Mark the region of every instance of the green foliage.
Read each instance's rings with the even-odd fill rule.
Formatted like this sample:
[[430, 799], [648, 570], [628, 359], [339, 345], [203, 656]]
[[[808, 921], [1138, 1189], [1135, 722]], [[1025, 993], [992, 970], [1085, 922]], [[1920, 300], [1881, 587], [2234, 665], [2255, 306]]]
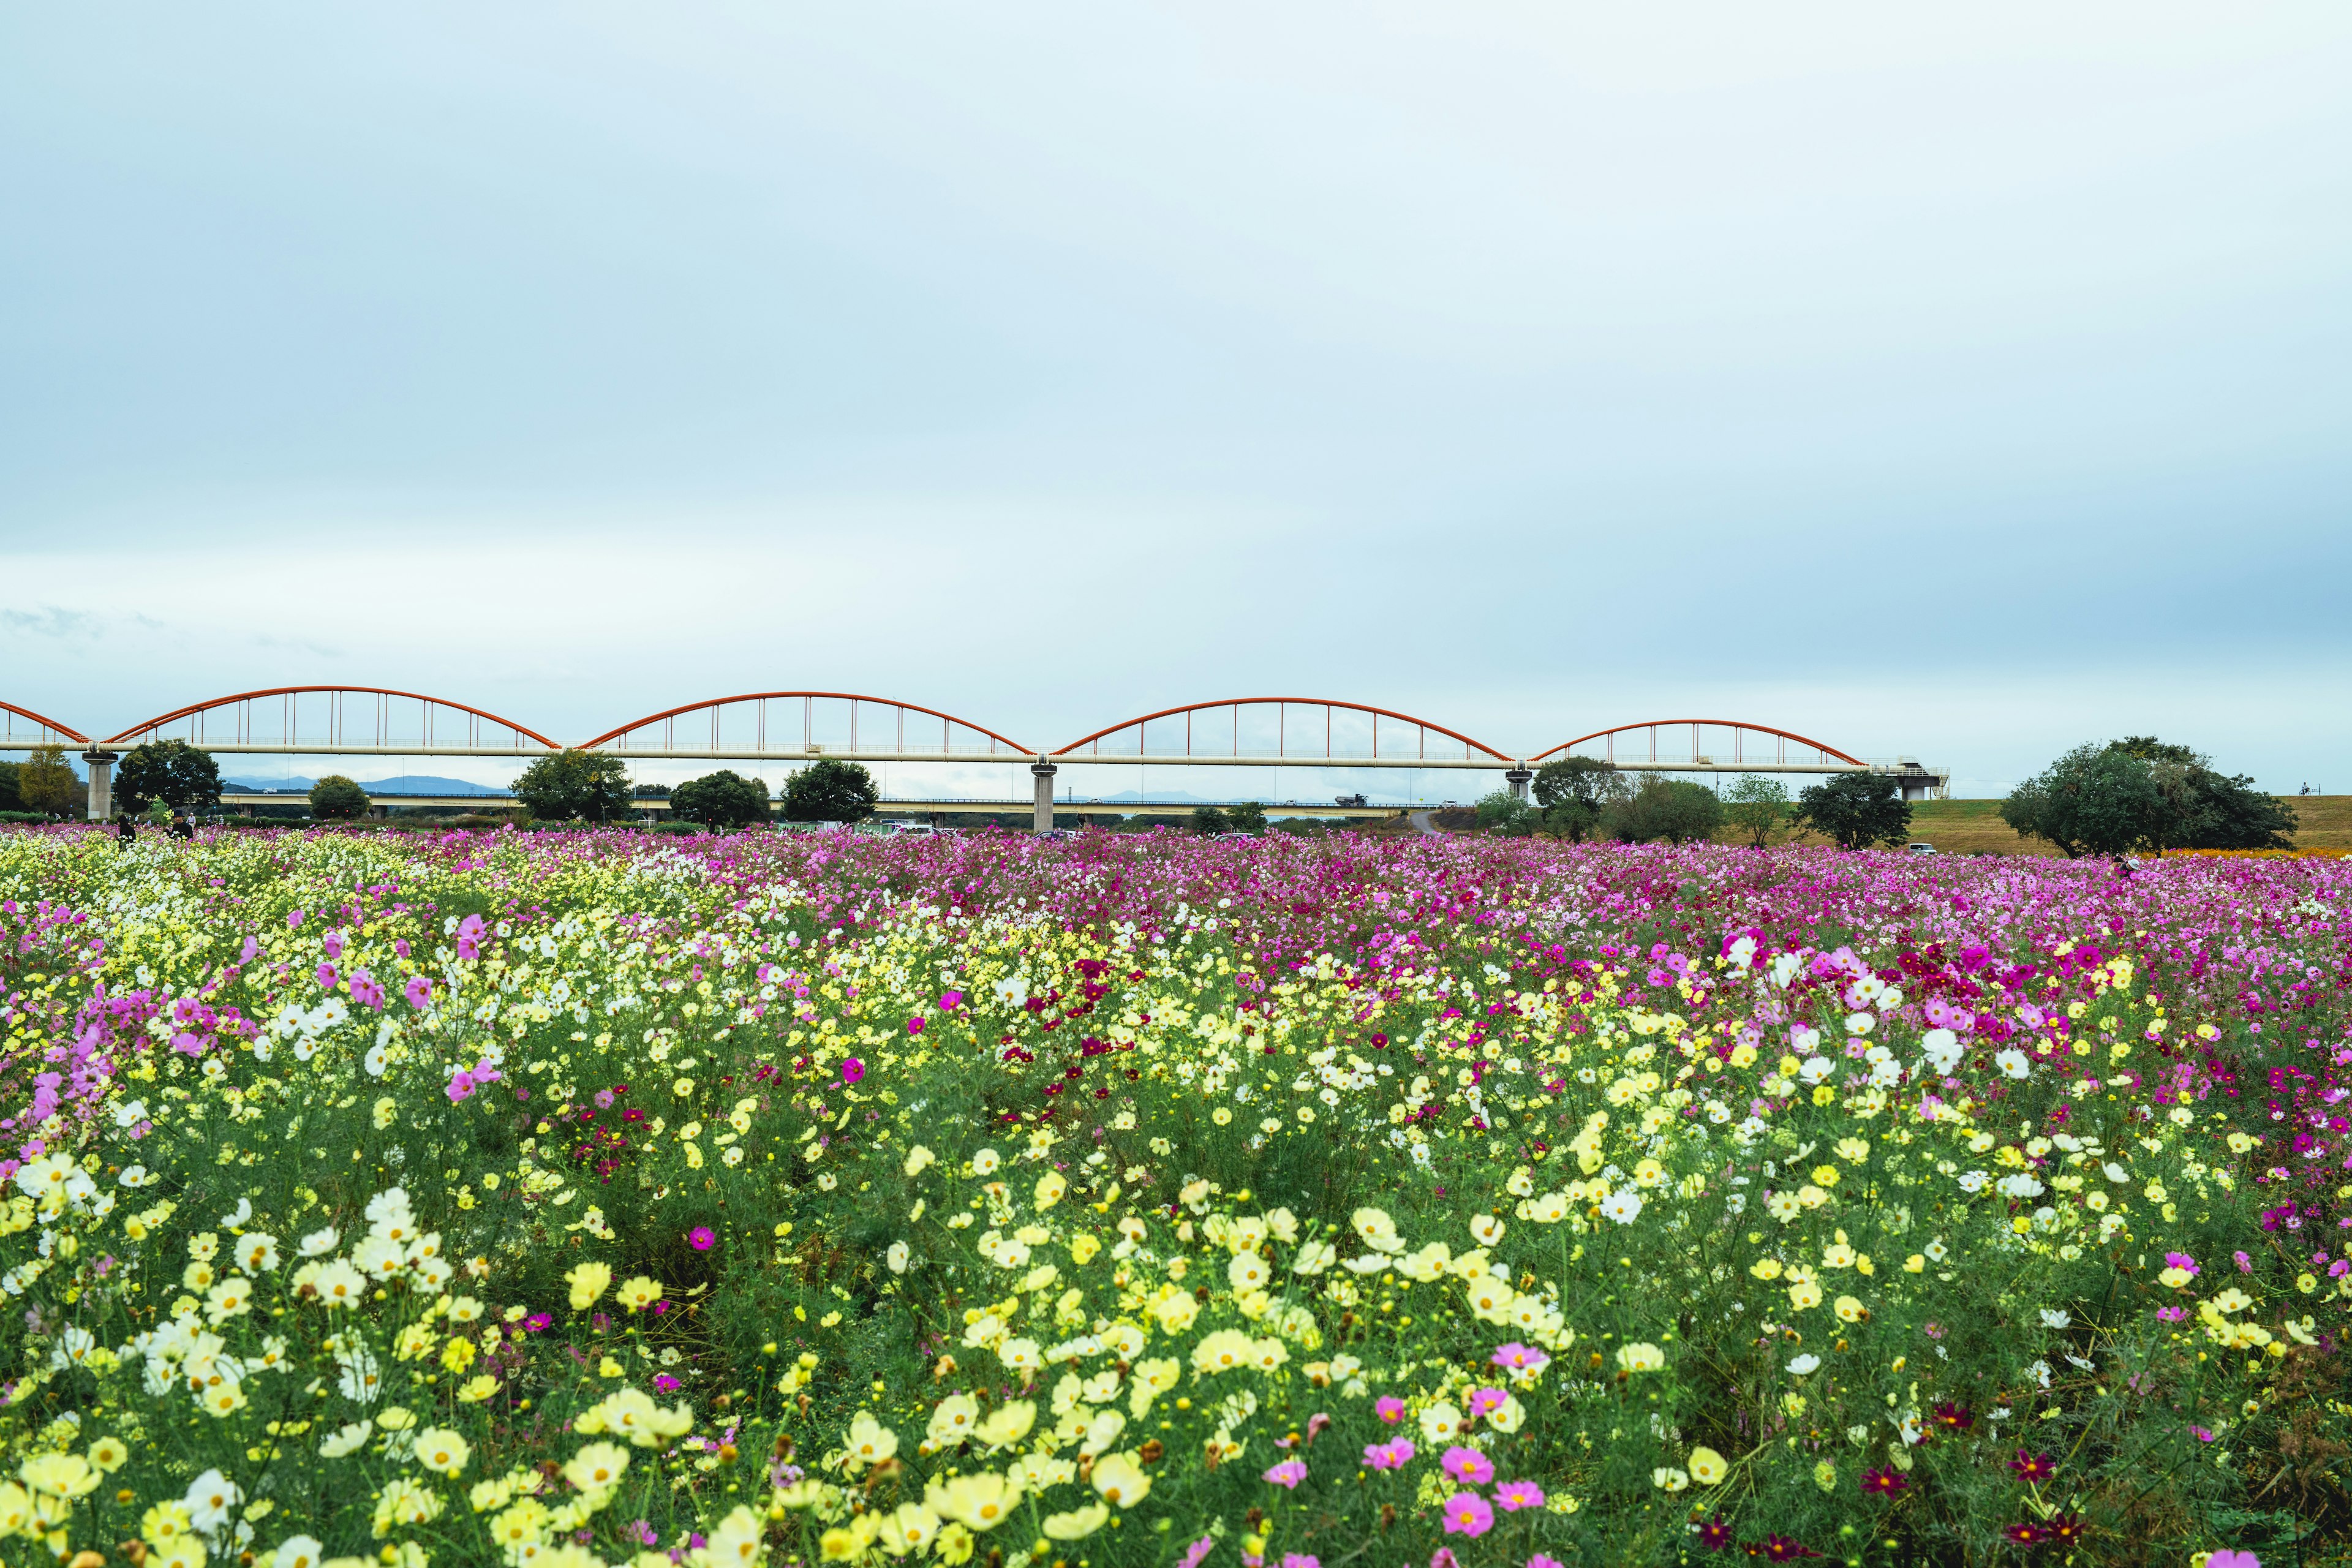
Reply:
[[1266, 829], [1267, 820], [1265, 810], [1260, 803], [1246, 800], [1230, 808], [1226, 813], [1231, 830], [1261, 835]]
[[311, 815], [321, 820], [349, 820], [365, 816], [371, 805], [366, 790], [346, 775], [329, 774], [319, 779], [308, 793]]
[[787, 821], [856, 823], [873, 813], [879, 791], [870, 773], [861, 764], [827, 757], [793, 773], [786, 782], [782, 815]]
[[1727, 822], [1756, 848], [1765, 848], [1780, 837], [1790, 815], [1790, 799], [1786, 787], [1776, 779], [1749, 773], [1739, 778], [1723, 795]]
[[2054, 845], [2070, 858], [2084, 856], [2119, 857], [2137, 848], [2160, 847], [2172, 814], [2149, 763], [2115, 747], [2094, 744], [2079, 745], [2011, 793], [2001, 806], [2001, 817], [2021, 837], [2041, 838]]
[[1478, 826], [1482, 831], [1510, 837], [1523, 837], [1533, 831], [1540, 819], [1537, 811], [1507, 788], [1492, 792], [1475, 802]]
[[1213, 805], [1202, 805], [1194, 807], [1191, 815], [1190, 825], [1193, 832], [1203, 835], [1221, 834], [1231, 830], [1231, 820], [1222, 808]]
[[2120, 742], [2077, 746], [2015, 791], [2002, 805], [2001, 816], [2020, 836], [2048, 840], [2069, 857], [2124, 855], [2137, 849], [2195, 848], [2247, 849], [2291, 847], [2297, 817], [2290, 805], [2255, 789], [2251, 777], [2221, 775], [2202, 753], [2151, 737], [2129, 737]]
[[16, 763], [0, 761], [0, 811], [16, 812], [22, 810], [22, 802], [18, 785], [19, 767]]
[[742, 777], [730, 770], [723, 769], [680, 784], [669, 797], [674, 819], [728, 828], [736, 828], [769, 820], [771, 797], [763, 780]]
[[1840, 773], [1822, 783], [1809, 787], [1800, 795], [1791, 822], [1828, 837], [1842, 849], [1851, 851], [1879, 844], [1898, 845], [1908, 839], [1911, 806], [1901, 798], [1900, 787], [1893, 778], [1877, 773]]
[[1602, 816], [1601, 828], [1620, 842], [1644, 843], [1661, 840], [1677, 845], [1706, 840], [1723, 822], [1724, 809], [1720, 798], [1704, 785], [1650, 773], [1631, 795], [1612, 805]]
[[593, 823], [610, 822], [627, 814], [630, 803], [630, 784], [625, 763], [616, 755], [567, 749], [534, 759], [511, 786], [517, 798], [534, 818], [562, 821], [577, 819]]
[[138, 816], [157, 801], [182, 812], [217, 809], [221, 792], [218, 766], [210, 754], [180, 740], [147, 742], [127, 752], [117, 765], [113, 777], [114, 800], [117, 810]]
[[1629, 799], [1632, 791], [1621, 771], [1603, 760], [1583, 757], [1570, 757], [1547, 763], [1537, 771], [1533, 784], [1534, 798], [1542, 814], [1541, 830], [1580, 843], [1598, 829], [1604, 811]]
[[2158, 831], [2149, 846], [2155, 848], [2253, 849], [2291, 848], [2298, 817], [2291, 805], [2255, 788], [2251, 775], [2225, 776], [2213, 769], [2208, 757], [2182, 745], [2163, 743], [2153, 737], [2126, 737], [2108, 748], [2146, 761], [2165, 808]]
[[36, 749], [17, 771], [18, 795], [25, 810], [53, 815], [77, 816], [86, 801], [84, 784], [76, 777], [61, 746], [52, 744]]

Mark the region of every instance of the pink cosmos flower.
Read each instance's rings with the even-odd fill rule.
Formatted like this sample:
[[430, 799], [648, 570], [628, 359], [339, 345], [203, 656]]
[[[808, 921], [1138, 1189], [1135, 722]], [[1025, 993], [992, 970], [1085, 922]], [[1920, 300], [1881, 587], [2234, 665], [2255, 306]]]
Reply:
[[1282, 1560], [1282, 1568], [1320, 1568], [1319, 1560], [1313, 1555], [1296, 1553], [1286, 1553]]
[[2260, 1559], [2252, 1552], [2242, 1552], [2231, 1549], [2222, 1549], [2210, 1553], [2206, 1560], [2207, 1568], [2261, 1568]]
[[1433, 1552], [1428, 1568], [1461, 1568], [1458, 1560], [1450, 1549], [1442, 1546]]
[[386, 1000], [384, 990], [367, 969], [360, 968], [352, 971], [349, 977], [350, 991], [353, 1000], [373, 1009], [381, 1010]]
[[1516, 1511], [1522, 1509], [1540, 1509], [1545, 1505], [1546, 1496], [1538, 1484], [1528, 1480], [1514, 1480], [1496, 1488], [1496, 1503], [1506, 1511]]
[[2193, 1277], [2201, 1272], [2199, 1264], [2189, 1255], [2178, 1252], [2167, 1252], [2166, 1257], [2167, 1267], [2180, 1268]]
[[1497, 1348], [1490, 1359], [1491, 1364], [1509, 1370], [1531, 1373], [1539, 1372], [1549, 1364], [1550, 1359], [1547, 1353], [1538, 1349], [1512, 1341]]
[[866, 1071], [861, 1058], [850, 1058], [842, 1064], [841, 1076], [844, 1083], [853, 1085], [862, 1080]]
[[315, 975], [318, 984], [323, 989], [333, 989], [337, 983], [337, 972], [333, 964], [323, 961], [316, 967]]
[[248, 934], [244, 940], [240, 953], [240, 963], [250, 963], [258, 952], [259, 948], [257, 937]]
[[1392, 1396], [1381, 1396], [1376, 1402], [1376, 1412], [1380, 1419], [1385, 1423], [1394, 1425], [1402, 1420], [1405, 1413], [1405, 1405], [1402, 1400]]
[[1179, 1568], [1197, 1568], [1210, 1554], [1213, 1548], [1213, 1539], [1205, 1535], [1188, 1547], [1179, 1561]]
[[940, 996], [938, 1005], [941, 1012], [950, 1012], [961, 1005], [964, 999], [963, 993], [956, 990], [949, 990]]
[[328, 958], [337, 960], [341, 957], [344, 944], [341, 932], [329, 931], [322, 939], [322, 946]]
[[1441, 1466], [1446, 1473], [1459, 1482], [1470, 1485], [1483, 1485], [1491, 1480], [1495, 1473], [1493, 1463], [1478, 1450], [1456, 1445], [1446, 1449], [1441, 1458]]
[[452, 1103], [462, 1102], [478, 1089], [500, 1079], [502, 1076], [486, 1057], [470, 1068], [461, 1068], [450, 1080], [446, 1091]]
[[1416, 1456], [1415, 1447], [1409, 1439], [1400, 1436], [1385, 1444], [1367, 1446], [1364, 1450], [1365, 1461], [1370, 1468], [1381, 1470], [1401, 1468]]
[[709, 1226], [697, 1226], [690, 1231], [688, 1237], [690, 1247], [698, 1251], [709, 1251], [715, 1244], [715, 1234]]
[[1307, 1468], [1304, 1462], [1294, 1458], [1280, 1463], [1265, 1471], [1263, 1479], [1269, 1482], [1292, 1489], [1307, 1478]]
[[1494, 1525], [1493, 1509], [1476, 1493], [1463, 1490], [1446, 1499], [1443, 1527], [1445, 1533], [1462, 1533], [1474, 1538], [1483, 1535]]
[[1526, 1568], [1564, 1568], [1559, 1561], [1542, 1553], [1536, 1553], [1528, 1561]]
[[287, 922], [289, 930], [299, 929], [303, 921], [305, 912], [297, 908], [287, 914]]
[[1466, 1400], [1471, 1415], [1484, 1416], [1501, 1407], [1507, 1397], [1501, 1389], [1487, 1387], [1474, 1391]]
[[413, 1007], [422, 1010], [431, 1004], [433, 987], [429, 978], [421, 974], [411, 976], [404, 987], [404, 994]]

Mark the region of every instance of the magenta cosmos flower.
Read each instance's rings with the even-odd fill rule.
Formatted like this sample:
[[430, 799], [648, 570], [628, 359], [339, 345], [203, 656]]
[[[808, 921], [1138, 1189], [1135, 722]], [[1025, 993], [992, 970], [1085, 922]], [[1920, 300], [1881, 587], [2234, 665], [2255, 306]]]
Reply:
[[844, 1061], [841, 1068], [841, 1077], [844, 1083], [853, 1085], [862, 1080], [866, 1071], [861, 1058], [850, 1058]]
[[1381, 1396], [1376, 1402], [1376, 1411], [1381, 1420], [1393, 1426], [1402, 1420], [1405, 1413], [1405, 1405], [1402, 1400], [1392, 1396]]
[[1474, 1538], [1482, 1535], [1493, 1527], [1494, 1510], [1481, 1496], [1465, 1490], [1449, 1497], [1444, 1504], [1444, 1531], [1447, 1533], [1462, 1533]]
[[1441, 1458], [1441, 1464], [1445, 1472], [1458, 1481], [1469, 1485], [1483, 1485], [1491, 1480], [1495, 1473], [1493, 1465], [1487, 1458], [1475, 1449], [1459, 1446], [1447, 1448]]
[[1524, 1509], [1541, 1509], [1547, 1501], [1546, 1495], [1536, 1483], [1527, 1480], [1514, 1480], [1497, 1487], [1495, 1502], [1505, 1511], [1515, 1511]]
[[688, 1239], [690, 1247], [696, 1251], [709, 1251], [715, 1244], [715, 1234], [709, 1226], [696, 1226], [688, 1234]]
[[1304, 1462], [1294, 1458], [1274, 1466], [1264, 1473], [1263, 1479], [1293, 1490], [1307, 1477], [1307, 1468]]

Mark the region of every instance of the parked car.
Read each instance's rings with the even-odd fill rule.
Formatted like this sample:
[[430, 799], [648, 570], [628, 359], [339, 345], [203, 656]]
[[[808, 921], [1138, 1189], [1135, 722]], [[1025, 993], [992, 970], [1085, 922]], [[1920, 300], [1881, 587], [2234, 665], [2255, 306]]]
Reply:
[[1938, 852], [1931, 842], [1915, 841], [1906, 845], [1907, 852], [1914, 855], [1934, 855]]

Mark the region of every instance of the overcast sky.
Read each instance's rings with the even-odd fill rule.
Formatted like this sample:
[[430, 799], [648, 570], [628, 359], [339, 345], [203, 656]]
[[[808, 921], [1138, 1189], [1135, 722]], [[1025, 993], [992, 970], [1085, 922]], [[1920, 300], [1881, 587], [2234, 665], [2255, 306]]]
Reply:
[[1996, 794], [2076, 741], [2146, 731], [2195, 742], [2273, 788], [2352, 790], [2346, 595], [2352, 547], [2352, 10], [2338, 5], [16, 5], [0, 14], [0, 696], [98, 734], [220, 691], [329, 680], [425, 689], [576, 740], [670, 704], [749, 689], [847, 689], [924, 703], [1051, 746], [1144, 710], [1252, 692], [1342, 697], [1420, 713], [1517, 752], [1615, 722], [1704, 713], [1782, 725], [1856, 752], [1949, 763], [1962, 794]]

